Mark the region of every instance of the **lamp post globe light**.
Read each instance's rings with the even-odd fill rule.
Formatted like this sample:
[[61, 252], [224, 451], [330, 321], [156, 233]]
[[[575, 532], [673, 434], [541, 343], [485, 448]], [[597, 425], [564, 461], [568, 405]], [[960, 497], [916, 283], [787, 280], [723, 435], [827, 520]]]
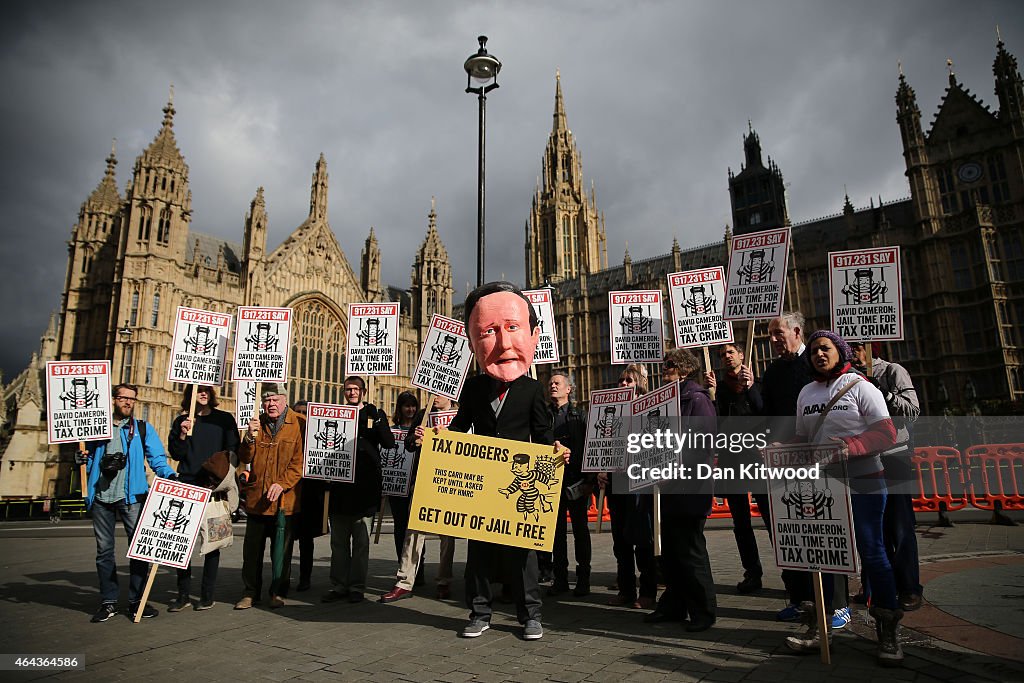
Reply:
[[485, 236], [485, 174], [486, 94], [499, 87], [496, 79], [502, 65], [498, 59], [488, 53], [486, 48], [487, 36], [478, 36], [479, 50], [468, 57], [464, 64], [464, 68], [467, 74], [467, 83], [466, 92], [478, 95], [479, 108], [478, 141], [478, 205], [477, 228], [477, 286], [484, 284]]

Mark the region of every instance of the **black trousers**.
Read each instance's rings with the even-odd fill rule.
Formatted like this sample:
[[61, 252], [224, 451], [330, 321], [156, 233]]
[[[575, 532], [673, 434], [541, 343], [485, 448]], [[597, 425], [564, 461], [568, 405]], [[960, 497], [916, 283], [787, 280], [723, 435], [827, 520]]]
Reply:
[[589, 581], [591, 569], [592, 548], [588, 517], [590, 496], [584, 496], [574, 501], [568, 501], [563, 493], [560, 499], [552, 553], [554, 581], [563, 585], [568, 582], [568, 549], [566, 513], [571, 519], [573, 534], [577, 580]]
[[[263, 562], [267, 539], [271, 538], [271, 556], [274, 551], [276, 531], [276, 516], [248, 514], [243, 545], [243, 564], [242, 573], [245, 596], [258, 600], [262, 597]], [[283, 598], [287, 595], [290, 578], [292, 548], [293, 516], [285, 516], [283, 550], [283, 572], [276, 585], [271, 585], [269, 593]]]
[[725, 496], [734, 524], [733, 530], [742, 566], [744, 570], [744, 578], [760, 578], [764, 573], [760, 562], [756, 540], [752, 524], [748, 494], [731, 494]]
[[638, 596], [637, 570], [639, 573], [639, 596], [653, 598], [657, 597], [657, 574], [650, 520], [643, 519], [647, 512], [637, 508], [637, 496], [633, 494], [606, 494], [609, 509], [613, 542], [613, 551], [617, 565], [618, 594], [632, 601]]
[[[781, 569], [781, 575], [790, 603], [795, 604], [814, 600], [813, 587], [810, 573], [797, 570]], [[770, 521], [770, 507], [768, 494], [755, 492], [753, 496], [758, 507], [770, 539], [773, 543], [774, 536]]]
[[523, 624], [528, 620], [541, 620], [541, 601], [538, 577], [537, 555], [535, 551], [470, 540], [465, 570], [466, 592], [466, 603], [470, 610], [470, 620], [490, 621], [492, 614], [492, 600], [491, 579], [504, 581], [515, 602], [518, 621]]
[[716, 592], [704, 532], [707, 517], [686, 515], [668, 517], [661, 523], [662, 559], [667, 589], [658, 605], [659, 610], [695, 621], [715, 620], [717, 608]]
[[[204, 558], [200, 598], [205, 602], [214, 600], [214, 589], [219, 568], [220, 550], [218, 549], [206, 554]], [[184, 569], [177, 569], [177, 584], [179, 597], [187, 598], [191, 592], [192, 565]]]

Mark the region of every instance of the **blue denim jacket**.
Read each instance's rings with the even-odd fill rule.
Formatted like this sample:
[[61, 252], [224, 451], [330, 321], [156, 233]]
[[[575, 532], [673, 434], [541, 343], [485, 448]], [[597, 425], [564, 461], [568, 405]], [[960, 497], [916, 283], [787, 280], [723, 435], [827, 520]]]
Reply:
[[[176, 476], [175, 470], [168, 465], [164, 448], [157, 431], [151, 425], [147, 425], [145, 443], [143, 443], [138, 426], [141, 421], [132, 418], [133, 425], [129, 423], [119, 429], [123, 451], [127, 453], [125, 485], [125, 499], [128, 504], [133, 504], [148, 493], [149, 485], [146, 474], [146, 461], [157, 476], [167, 478]], [[95, 496], [95, 488], [100, 476], [100, 462], [106, 450], [107, 441], [97, 441], [89, 443], [87, 467], [88, 494], [86, 498], [86, 506], [91, 509]], [[134, 426], [131, 443], [127, 441], [130, 429]]]

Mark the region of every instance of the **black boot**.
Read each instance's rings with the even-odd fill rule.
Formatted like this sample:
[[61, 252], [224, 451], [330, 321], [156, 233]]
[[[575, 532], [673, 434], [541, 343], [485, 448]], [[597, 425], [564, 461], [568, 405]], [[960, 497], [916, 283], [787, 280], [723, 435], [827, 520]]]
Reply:
[[878, 640], [877, 661], [881, 666], [894, 667], [901, 666], [904, 659], [904, 654], [900, 646], [898, 638], [898, 629], [899, 621], [904, 617], [904, 611], [897, 609], [886, 609], [878, 607], [872, 607], [869, 611], [876, 623], [876, 633]]
[[583, 597], [590, 594], [590, 572], [589, 568], [585, 569], [577, 566], [576, 571], [577, 582], [573, 590], [573, 595], [579, 597]]

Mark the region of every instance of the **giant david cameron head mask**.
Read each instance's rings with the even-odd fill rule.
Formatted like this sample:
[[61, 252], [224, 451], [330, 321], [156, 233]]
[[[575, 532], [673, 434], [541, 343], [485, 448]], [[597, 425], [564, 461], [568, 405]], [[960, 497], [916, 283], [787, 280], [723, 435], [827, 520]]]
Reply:
[[467, 297], [465, 305], [465, 323], [470, 346], [480, 367], [491, 377], [502, 382], [511, 382], [528, 373], [539, 339], [538, 319], [532, 305], [519, 288], [508, 282], [491, 282], [478, 287]]

